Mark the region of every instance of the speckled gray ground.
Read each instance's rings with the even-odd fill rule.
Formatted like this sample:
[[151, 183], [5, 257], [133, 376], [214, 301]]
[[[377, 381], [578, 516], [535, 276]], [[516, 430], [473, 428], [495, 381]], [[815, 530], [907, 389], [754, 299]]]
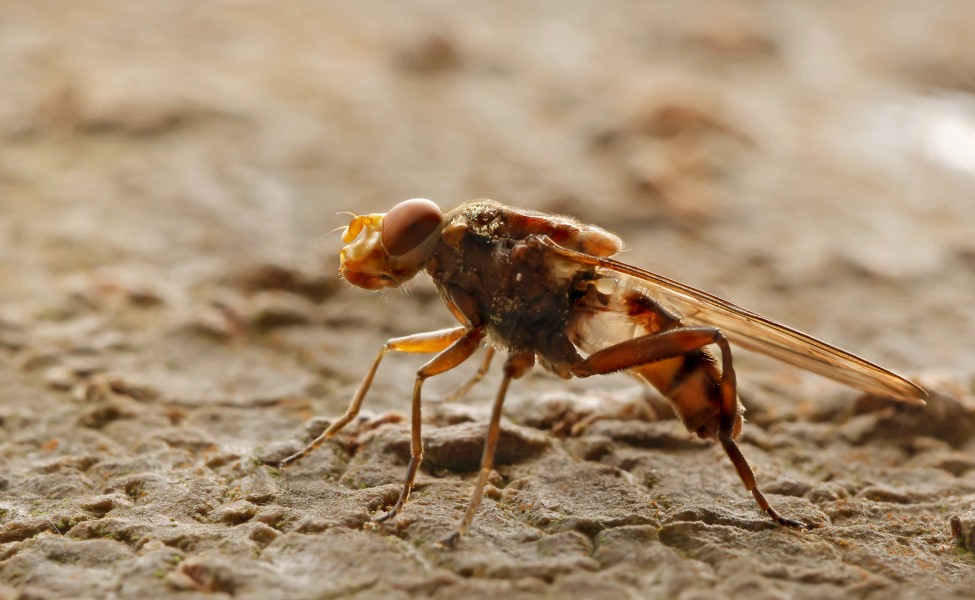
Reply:
[[[182, 5], [161, 1], [24, 2], [0, 1], [0, 580], [0, 598], [204, 597], [277, 598], [536, 598], [943, 598], [975, 595], [975, 311], [975, 45], [975, 17], [966, 1], [835, 3], [664, 2], [416, 4], [406, 13], [394, 2], [217, 2]], [[779, 510], [818, 528], [803, 533], [772, 527], [756, 509], [718, 448], [693, 440], [628, 378], [565, 382], [538, 374], [511, 387], [499, 463], [471, 533], [455, 551], [435, 545], [463, 514], [497, 377], [491, 375], [460, 403], [426, 405], [427, 460], [410, 503], [396, 522], [375, 528], [369, 518], [397, 496], [408, 450], [407, 404], [418, 357], [387, 358], [360, 423], [288, 472], [265, 466], [294, 450], [339, 414], [384, 338], [450, 324], [426, 280], [404, 294], [373, 295], [341, 285], [335, 275], [339, 210], [380, 211], [414, 195], [433, 198], [446, 208], [475, 196], [579, 217], [618, 232], [629, 244], [624, 259], [715, 292], [888, 365], [928, 386], [933, 396], [926, 410], [892, 405], [758, 357], [738, 353], [741, 394], [750, 411], [743, 449]], [[474, 364], [429, 383], [429, 399], [443, 397], [474, 371]], [[573, 438], [564, 433], [591, 414], [602, 416]]]

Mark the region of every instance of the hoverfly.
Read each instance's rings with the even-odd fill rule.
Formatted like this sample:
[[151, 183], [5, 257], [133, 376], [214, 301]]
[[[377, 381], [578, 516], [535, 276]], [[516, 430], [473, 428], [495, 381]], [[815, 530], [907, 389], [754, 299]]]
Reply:
[[495, 350], [506, 353], [501, 384], [494, 401], [479, 474], [466, 512], [456, 531], [445, 540], [451, 544], [467, 531], [479, 506], [492, 467], [504, 400], [511, 380], [520, 378], [537, 363], [563, 379], [629, 371], [666, 395], [688, 432], [719, 441], [757, 505], [781, 526], [803, 527], [802, 523], [779, 515], [759, 489], [754, 474], [735, 441], [741, 432], [743, 409], [738, 399], [729, 341], [872, 394], [922, 405], [927, 393], [915, 384], [871, 362], [690, 286], [610, 258], [622, 249], [621, 239], [605, 230], [568, 218], [513, 208], [488, 200], [470, 201], [444, 214], [431, 200], [412, 199], [394, 206], [388, 213], [355, 216], [344, 232], [339, 271], [348, 282], [372, 291], [400, 285], [426, 269], [448, 309], [461, 324], [452, 328], [391, 339], [381, 348], [344, 414], [304, 449], [281, 462], [285, 468], [313, 451], [357, 416], [382, 358], [389, 352], [430, 353], [436, 355], [418, 370], [412, 396], [411, 457], [401, 495], [391, 509], [376, 519], [379, 523], [395, 517], [408, 499], [423, 455], [421, 432], [421, 392], [424, 380], [459, 366], [486, 342], [488, 355], [475, 380], [484, 372]]

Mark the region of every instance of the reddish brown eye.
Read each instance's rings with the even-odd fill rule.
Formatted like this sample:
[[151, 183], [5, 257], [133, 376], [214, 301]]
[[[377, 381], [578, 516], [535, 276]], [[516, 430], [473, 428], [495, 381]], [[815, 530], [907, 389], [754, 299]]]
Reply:
[[438, 206], [430, 200], [422, 199], [412, 199], [400, 203], [393, 207], [383, 218], [382, 233], [382, 243], [389, 255], [398, 256], [408, 252], [416, 247], [433, 233], [442, 222], [442, 213]]

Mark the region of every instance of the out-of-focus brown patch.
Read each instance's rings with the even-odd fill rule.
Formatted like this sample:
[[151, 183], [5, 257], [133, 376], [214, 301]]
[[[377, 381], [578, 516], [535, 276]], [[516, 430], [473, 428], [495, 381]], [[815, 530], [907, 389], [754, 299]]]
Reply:
[[434, 33], [423, 36], [397, 51], [395, 63], [402, 69], [419, 74], [432, 74], [446, 71], [456, 68], [461, 65], [461, 55], [456, 42], [448, 35], [441, 33]]

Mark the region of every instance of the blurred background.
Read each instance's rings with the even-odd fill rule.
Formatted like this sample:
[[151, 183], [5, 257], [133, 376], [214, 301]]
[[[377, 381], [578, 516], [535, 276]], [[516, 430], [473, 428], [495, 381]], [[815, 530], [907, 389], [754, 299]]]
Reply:
[[618, 232], [627, 242], [626, 260], [697, 285], [846, 345], [869, 346], [871, 355], [905, 369], [970, 366], [975, 282], [975, 14], [968, 2], [781, 3], [710, 0], [695, 2], [496, 2], [476, 6], [445, 2], [302, 2], [225, 1], [191, 3], [91, 1], [0, 4], [0, 296], [6, 305], [36, 310], [79, 276], [124, 276], [181, 293], [250, 264], [276, 263], [332, 275], [340, 242], [322, 236], [347, 220], [336, 211], [382, 212], [406, 197], [429, 197], [446, 209], [478, 196], [537, 210], [570, 214]]

